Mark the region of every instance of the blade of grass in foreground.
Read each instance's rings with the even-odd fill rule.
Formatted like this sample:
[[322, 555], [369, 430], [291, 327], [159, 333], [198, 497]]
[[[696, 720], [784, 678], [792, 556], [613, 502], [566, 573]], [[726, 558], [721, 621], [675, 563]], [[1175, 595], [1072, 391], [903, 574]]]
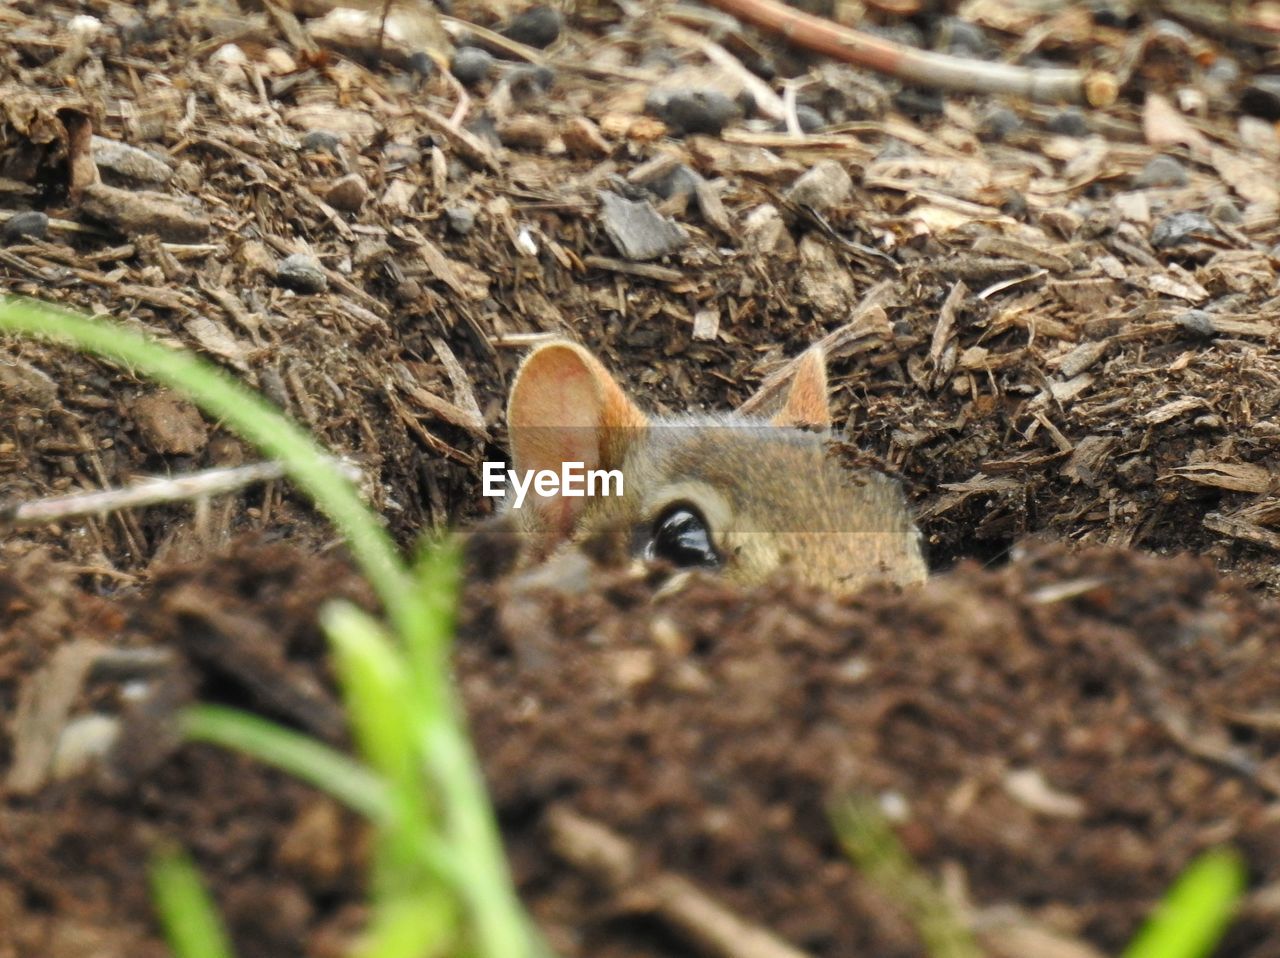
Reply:
[[167, 941], [177, 958], [231, 958], [232, 953], [228, 939], [212, 903], [190, 858], [183, 851], [169, 850], [157, 854], [150, 863], [149, 878], [152, 894]]
[[1166, 895], [1156, 912], [1123, 953], [1123, 958], [1203, 958], [1210, 953], [1225, 932], [1245, 887], [1246, 880], [1245, 867], [1238, 853], [1227, 847], [1204, 852], [1187, 867]]
[[[281, 461], [291, 478], [337, 526], [387, 610], [398, 642], [392, 654], [412, 677], [412, 719], [399, 731], [402, 741], [385, 740], [386, 716], [352, 715], [357, 730], [372, 721], [384, 730], [372, 741], [412, 758], [418, 777], [410, 778], [402, 765], [391, 781], [361, 775], [316, 744], [310, 751], [284, 729], [263, 735], [270, 724], [210, 723], [204, 713], [205, 736], [281, 765], [290, 763], [297, 774], [325, 788], [334, 783], [320, 780], [337, 773], [337, 795], [370, 811], [381, 806], [383, 840], [392, 844], [410, 809], [412, 841], [394, 860], [405, 865], [405, 856], [420, 856], [421, 872], [448, 879], [433, 890], [448, 888], [466, 904], [466, 936], [482, 958], [515, 958], [544, 952], [514, 892], [488, 796], [454, 696], [446, 664], [454, 588], [423, 589], [402, 562], [376, 516], [361, 501], [355, 489], [312, 438], [252, 392], [203, 360], [161, 345], [113, 323], [92, 320], [37, 302], [0, 297], [0, 331], [22, 332], [65, 343], [127, 365], [181, 393], [265, 453]], [[408, 936], [426, 934], [429, 924], [401, 921], [394, 910], [402, 895], [423, 891], [418, 887], [389, 889], [373, 903], [385, 914], [388, 939], [406, 943]], [[412, 786], [441, 804], [436, 818], [424, 834], [419, 795], [409, 799], [406, 789]], [[382, 798], [375, 798], [371, 778], [382, 788]]]
[[868, 799], [849, 798], [835, 805], [831, 813], [831, 819], [841, 845], [863, 874], [881, 890], [889, 900], [898, 903], [919, 934], [931, 958], [982, 958], [982, 953], [962, 919], [906, 851], [874, 802]]

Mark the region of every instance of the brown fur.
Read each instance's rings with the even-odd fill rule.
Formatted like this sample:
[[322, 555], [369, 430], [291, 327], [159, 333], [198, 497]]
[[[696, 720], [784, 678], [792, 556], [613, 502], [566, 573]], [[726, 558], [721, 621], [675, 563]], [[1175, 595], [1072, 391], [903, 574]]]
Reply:
[[545, 555], [567, 540], [580, 541], [609, 529], [642, 539], [663, 510], [674, 504], [692, 504], [708, 522], [727, 577], [745, 583], [758, 582], [783, 565], [803, 580], [835, 591], [851, 591], [877, 577], [904, 584], [922, 581], [927, 573], [916, 532], [897, 482], [877, 472], [851, 476], [827, 454], [825, 434], [800, 428], [826, 430], [830, 424], [824, 356], [813, 348], [800, 360], [783, 405], [772, 421], [730, 414], [649, 419], [630, 399], [601, 363], [581, 345], [558, 341], [535, 349], [519, 370], [507, 407], [515, 470], [558, 470], [564, 461], [582, 461], [587, 469], [621, 469], [625, 483], [623, 496], [589, 498], [537, 497], [531, 491], [522, 508], [512, 511], [530, 559]]

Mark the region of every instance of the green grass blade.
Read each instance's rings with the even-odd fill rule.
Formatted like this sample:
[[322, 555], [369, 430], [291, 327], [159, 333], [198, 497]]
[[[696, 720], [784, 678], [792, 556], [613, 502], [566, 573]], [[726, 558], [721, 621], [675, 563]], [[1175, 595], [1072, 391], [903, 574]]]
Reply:
[[374, 822], [388, 823], [393, 815], [392, 803], [386, 785], [367, 769], [341, 753], [310, 737], [278, 725], [255, 715], [226, 707], [210, 705], [196, 705], [185, 709], [180, 715], [180, 727], [186, 738], [215, 744], [242, 752], [287, 772], [313, 785]]
[[1222, 936], [1231, 920], [1246, 885], [1246, 870], [1240, 855], [1232, 849], [1220, 848], [1205, 852], [1192, 862], [1175, 882], [1156, 911], [1123, 954], [1123, 958], [1203, 958], [1210, 953]]
[[166, 939], [176, 958], [233, 958], [230, 943], [212, 902], [193, 863], [185, 853], [177, 849], [156, 853], [150, 864], [148, 876], [153, 898]]
[[0, 296], [0, 331], [25, 333], [68, 344], [101, 357], [139, 369], [145, 375], [184, 394], [212, 418], [219, 419], [267, 455], [281, 460], [291, 480], [307, 493], [342, 533], [399, 630], [408, 635], [421, 626], [417, 597], [408, 574], [376, 516], [362, 503], [355, 488], [307, 433], [257, 395], [205, 360], [160, 344], [112, 322], [88, 318], [34, 301]]
[[842, 847], [864, 875], [880, 889], [888, 899], [899, 904], [921, 938], [931, 958], [981, 958], [982, 952], [961, 917], [904, 849], [877, 806], [870, 800], [850, 798], [835, 805], [831, 813], [832, 823]]

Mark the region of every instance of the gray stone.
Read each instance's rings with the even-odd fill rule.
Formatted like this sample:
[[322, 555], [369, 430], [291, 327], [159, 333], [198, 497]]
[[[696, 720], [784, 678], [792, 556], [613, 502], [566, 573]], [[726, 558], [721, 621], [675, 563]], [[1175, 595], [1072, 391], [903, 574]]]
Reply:
[[852, 195], [853, 183], [849, 174], [839, 162], [834, 160], [824, 160], [819, 162], [795, 181], [786, 194], [793, 202], [811, 207], [816, 210], [823, 211], [839, 206], [848, 200]]
[[639, 261], [651, 260], [678, 250], [688, 241], [687, 233], [680, 225], [663, 216], [647, 201], [636, 202], [625, 199], [611, 192], [601, 191], [599, 195], [602, 205], [602, 225], [620, 254], [628, 260]]
[[105, 179], [140, 184], [163, 184], [168, 182], [173, 172], [170, 164], [146, 151], [122, 142], [95, 135], [92, 139], [92, 151], [95, 164]]
[[7, 245], [25, 239], [32, 239], [43, 240], [47, 236], [49, 224], [49, 218], [45, 213], [38, 211], [23, 211], [13, 215], [0, 228], [0, 243]]
[[315, 257], [302, 253], [297, 253], [287, 257], [277, 265], [277, 281], [283, 286], [303, 294], [317, 294], [327, 289], [328, 281], [327, 276], [321, 264]]
[[555, 8], [544, 5], [537, 5], [528, 8], [510, 19], [500, 32], [509, 39], [538, 48], [546, 48], [558, 39], [563, 25], [563, 16]]
[[467, 87], [473, 87], [490, 77], [495, 65], [495, 58], [486, 51], [477, 47], [462, 47], [456, 51], [451, 67], [451, 71], [456, 79]]
[[1204, 236], [1218, 236], [1218, 230], [1204, 214], [1192, 211], [1185, 211], [1172, 214], [1161, 219], [1153, 226], [1150, 237], [1151, 245], [1156, 248], [1166, 248], [1197, 240]]
[[1180, 187], [1188, 184], [1188, 175], [1184, 167], [1175, 158], [1165, 155], [1157, 155], [1150, 160], [1143, 169], [1134, 178], [1134, 186], [1140, 188], [1171, 187]]

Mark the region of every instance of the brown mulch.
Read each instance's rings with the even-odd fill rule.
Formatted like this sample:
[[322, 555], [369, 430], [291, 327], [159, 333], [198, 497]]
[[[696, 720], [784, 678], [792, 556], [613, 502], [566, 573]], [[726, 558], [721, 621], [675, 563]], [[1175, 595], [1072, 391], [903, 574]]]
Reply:
[[[504, 2], [461, 2], [447, 19], [401, 0], [380, 51], [368, 20], [352, 39], [325, 28], [328, 2], [92, 4], [19, 0], [0, 9], [0, 287], [101, 314], [207, 356], [270, 398], [362, 471], [364, 492], [399, 541], [485, 515], [478, 463], [503, 457], [505, 388], [524, 348], [544, 336], [569, 334], [595, 349], [648, 409], [730, 408], [749, 398], [807, 344], [827, 343], [838, 419], [853, 446], [903, 475], [941, 577], [915, 595], [875, 591], [843, 603], [778, 584], [749, 597], [706, 582], [660, 597], [631, 571], [596, 571], [584, 592], [544, 593], [519, 580], [476, 581], [466, 595], [458, 670], [524, 896], [563, 955], [673, 955], [688, 947], [637, 888], [668, 872], [815, 955], [921, 953], [909, 924], [839, 853], [824, 808], [844, 790], [873, 796], [928, 874], [945, 883], [994, 954], [1020, 954], [1047, 936], [1114, 953], [1196, 850], [1233, 841], [1249, 860], [1252, 895], [1223, 955], [1278, 956], [1274, 597], [1280, 593], [1280, 335], [1277, 36], [1266, 4], [1239, 5], [1237, 22], [1170, 2], [1160, 23], [1115, 4], [1036, 13], [1007, 3], [868, 3], [861, 27], [958, 55], [978, 26], [986, 59], [1106, 69], [1123, 81], [1114, 105], [1070, 110], [1004, 97], [934, 94], [800, 53], [708, 11], [652, 5], [576, 9], [546, 51], [491, 34], [518, 11]], [[331, 594], [370, 601], [334, 550], [333, 533], [281, 482], [211, 499], [0, 532], [0, 955], [161, 954], [142, 867], [162, 839], [191, 847], [220, 900], [241, 954], [338, 954], [360, 922], [360, 826], [310, 790], [216, 749], [179, 747], [164, 730], [170, 710], [194, 696], [246, 706], [332, 741], [343, 741], [313, 609]], [[29, 340], [0, 339], [0, 508], [133, 480], [255, 461], [254, 452], [176, 397], [119, 368]], [[62, 722], [102, 714], [119, 720], [137, 745], [82, 776], [14, 783], [23, 690], [57, 663], [69, 698]], [[614, 888], [553, 848], [553, 812], [569, 809], [610, 829], [636, 852], [636, 888]], [[620, 235], [601, 191], [650, 205], [682, 244], [644, 261]], [[653, 95], [715, 89], [739, 110], [719, 132], [688, 133]], [[442, 73], [465, 29], [498, 59], [466, 94]], [[775, 131], [785, 77], [826, 126], [803, 139]], [[798, 178], [834, 159], [851, 181], [793, 193]], [[776, 80], [744, 116], [738, 64]], [[1059, 545], [1009, 558], [1028, 539]]]

